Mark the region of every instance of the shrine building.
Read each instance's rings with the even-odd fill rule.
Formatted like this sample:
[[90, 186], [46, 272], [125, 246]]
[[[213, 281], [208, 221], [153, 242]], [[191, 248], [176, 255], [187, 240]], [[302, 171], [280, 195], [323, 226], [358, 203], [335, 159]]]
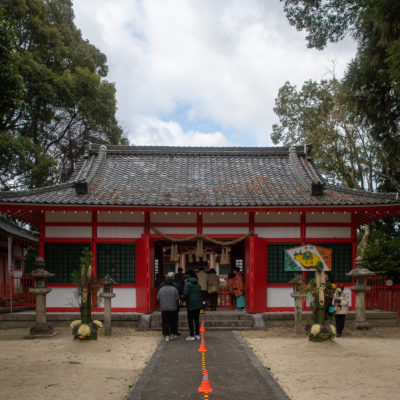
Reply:
[[[39, 231], [40, 255], [45, 259], [46, 269], [56, 275], [48, 281], [52, 291], [47, 297], [47, 311], [72, 311], [77, 309], [71, 272], [79, 269], [81, 253], [86, 246], [92, 251], [92, 269], [99, 280], [108, 273], [116, 282], [112, 305], [114, 311], [150, 313], [156, 308], [156, 282], [159, 277], [180, 267], [186, 270], [200, 266], [215, 269], [224, 283], [233, 267], [239, 267], [244, 273], [246, 310], [251, 313], [294, 310], [291, 280], [296, 273], [284, 269], [285, 249], [310, 244], [331, 250], [331, 280], [351, 285], [351, 279], [344, 275], [356, 266], [357, 227], [400, 212], [400, 199], [396, 193], [373, 193], [327, 184], [323, 179], [311, 158], [311, 146], [283, 147], [231, 147], [227, 148], [110, 146], [87, 143], [70, 181], [58, 185], [20, 192], [0, 192], [0, 212], [12, 218], [29, 224]], [[219, 308], [229, 307], [223, 283], [219, 300]]]

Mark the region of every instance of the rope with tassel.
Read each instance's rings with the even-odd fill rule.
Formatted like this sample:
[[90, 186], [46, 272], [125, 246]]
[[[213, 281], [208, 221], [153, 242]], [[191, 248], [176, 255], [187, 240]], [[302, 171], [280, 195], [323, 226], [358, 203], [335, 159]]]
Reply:
[[[217, 245], [224, 246], [229, 246], [237, 244], [245, 239], [249, 236], [253, 234], [253, 230], [249, 231], [246, 235], [231, 241], [219, 241], [212, 238], [204, 234], [196, 234], [183, 238], [174, 238], [165, 234], [156, 228], [150, 225], [150, 229], [154, 231], [157, 234], [161, 236], [165, 239], [170, 241], [174, 243], [189, 241], [196, 239], [202, 239]], [[201, 256], [199, 253], [199, 257], [202, 257], [203, 252], [202, 243], [201, 246]]]

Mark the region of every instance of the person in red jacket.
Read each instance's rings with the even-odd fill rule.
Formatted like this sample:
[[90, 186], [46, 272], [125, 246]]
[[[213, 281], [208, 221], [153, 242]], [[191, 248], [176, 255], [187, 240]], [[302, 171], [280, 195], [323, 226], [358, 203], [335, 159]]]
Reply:
[[233, 289], [233, 293], [235, 297], [235, 301], [236, 309], [241, 310], [243, 310], [245, 306], [244, 287], [244, 279], [242, 273], [241, 273], [239, 268], [234, 268]]

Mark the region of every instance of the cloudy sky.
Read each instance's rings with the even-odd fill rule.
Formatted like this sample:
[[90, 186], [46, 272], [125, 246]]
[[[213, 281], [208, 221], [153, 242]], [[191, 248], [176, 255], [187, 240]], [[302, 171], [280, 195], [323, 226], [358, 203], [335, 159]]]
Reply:
[[303, 31], [299, 32], [287, 22], [279, 0], [74, 0], [75, 23], [82, 32], [83, 37], [100, 49], [108, 58], [109, 73], [107, 79], [116, 84], [118, 108], [117, 118], [128, 137], [131, 145], [234, 146], [271, 146], [270, 136], [272, 124], [279, 121], [273, 112], [274, 102], [280, 87], [287, 81], [300, 87], [305, 80], [329, 78], [334, 65], [335, 75], [340, 78], [356, 50], [350, 39], [321, 51], [307, 49]]

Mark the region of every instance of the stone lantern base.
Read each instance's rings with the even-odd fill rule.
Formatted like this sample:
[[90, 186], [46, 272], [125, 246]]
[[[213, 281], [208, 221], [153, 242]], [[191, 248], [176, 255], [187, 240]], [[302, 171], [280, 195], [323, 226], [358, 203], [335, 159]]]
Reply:
[[359, 330], [366, 330], [371, 329], [371, 326], [368, 321], [355, 321], [354, 324], [354, 328], [358, 329]]
[[47, 323], [35, 323], [35, 325], [34, 325], [30, 328], [29, 335], [24, 338], [28, 339], [45, 338], [49, 338], [54, 336], [59, 332], [54, 332], [52, 326]]

